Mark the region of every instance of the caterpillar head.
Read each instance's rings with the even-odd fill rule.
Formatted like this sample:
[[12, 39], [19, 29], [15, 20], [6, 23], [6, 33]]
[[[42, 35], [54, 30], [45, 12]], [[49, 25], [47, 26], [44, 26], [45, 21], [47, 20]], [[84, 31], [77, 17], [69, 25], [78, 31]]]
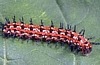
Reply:
[[88, 56], [90, 54], [92, 50], [92, 46], [90, 42], [88, 42], [88, 43], [84, 45], [82, 52], [82, 53], [84, 56]]

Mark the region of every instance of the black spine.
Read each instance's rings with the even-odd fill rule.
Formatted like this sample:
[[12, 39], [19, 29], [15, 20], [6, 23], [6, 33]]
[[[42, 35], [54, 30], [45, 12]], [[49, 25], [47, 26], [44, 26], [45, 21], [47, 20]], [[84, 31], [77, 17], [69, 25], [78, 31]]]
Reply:
[[100, 43], [92, 42], [90, 43], [93, 45], [100, 45]]

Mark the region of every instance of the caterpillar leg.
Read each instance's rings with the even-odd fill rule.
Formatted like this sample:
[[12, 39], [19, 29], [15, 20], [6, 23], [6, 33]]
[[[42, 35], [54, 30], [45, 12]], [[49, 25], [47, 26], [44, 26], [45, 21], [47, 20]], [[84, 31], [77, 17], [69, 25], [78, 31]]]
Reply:
[[81, 34], [83, 36], [84, 36], [85, 30], [83, 29], [78, 33]]
[[56, 42], [55, 47], [55, 49], [58, 45], [58, 42]]
[[63, 23], [60, 22], [60, 29], [63, 29]]
[[100, 45], [100, 43], [93, 42], [89, 42], [93, 45]]
[[30, 38], [28, 38], [27, 40], [27, 44], [29, 42]]
[[30, 18], [30, 25], [33, 25], [32, 20], [32, 18]]
[[49, 27], [54, 27], [53, 21], [51, 19], [51, 26]]
[[10, 22], [8, 18], [5, 18], [7, 24], [11, 23]]
[[86, 39], [89, 39], [87, 40], [93, 39], [96, 37], [91, 37]]
[[44, 26], [44, 24], [42, 20], [41, 19], [41, 23], [40, 26]]
[[22, 22], [24, 25], [24, 20], [23, 16], [20, 20], [19, 18], [21, 24]]
[[74, 25], [74, 29], [73, 32], [76, 32], [76, 25]]
[[16, 23], [15, 16], [11, 19], [13, 19], [13, 23]]
[[68, 23], [66, 31], [67, 30], [71, 30], [71, 24], [70, 26]]
[[41, 22], [40, 27], [40, 31], [41, 33], [44, 29], [44, 25], [42, 19]]
[[75, 46], [73, 42], [70, 42], [70, 45], [69, 45], [71, 52], [74, 51], [74, 46]]
[[80, 45], [76, 44], [75, 47], [74, 53], [75, 52], [77, 55], [81, 50], [81, 49]]
[[11, 36], [15, 39], [16, 38], [16, 34], [14, 34]]

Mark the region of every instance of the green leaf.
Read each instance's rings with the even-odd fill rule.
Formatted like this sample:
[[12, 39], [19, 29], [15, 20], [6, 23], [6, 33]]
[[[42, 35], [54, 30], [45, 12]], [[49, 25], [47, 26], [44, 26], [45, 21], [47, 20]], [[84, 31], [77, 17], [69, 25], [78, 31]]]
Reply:
[[[77, 25], [77, 31], [78, 33], [81, 29], [85, 29], [86, 30], [85, 35], [86, 38], [92, 37], [96, 37], [93, 39], [89, 41], [98, 42], [100, 42], [100, 21], [100, 1], [98, 0], [0, 0], [0, 22], [5, 22], [5, 17], [9, 18], [11, 22], [14, 15], [16, 16], [16, 21], [19, 21], [19, 17], [20, 19], [23, 15], [25, 23], [29, 23], [29, 19], [32, 18], [34, 24], [39, 25], [41, 19], [43, 20], [45, 25], [48, 26], [50, 25], [50, 21], [53, 20], [56, 27], [59, 27], [59, 23], [62, 22], [64, 23], [64, 27], [68, 26], [66, 25], [68, 24], [72, 25], [72, 28], [75, 25]], [[57, 48], [56, 49], [54, 43], [49, 45], [48, 47], [46, 42], [34, 42], [30, 40], [27, 44], [27, 42], [23, 40], [13, 39], [12, 38], [6, 39], [0, 37], [0, 65], [99, 65], [100, 63], [100, 46], [98, 45], [93, 45], [93, 49], [92, 53], [88, 56], [87, 57], [80, 55], [81, 54], [75, 55], [72, 51], [71, 53], [68, 47], [68, 45], [66, 49], [66, 46], [62, 47], [59, 44]]]

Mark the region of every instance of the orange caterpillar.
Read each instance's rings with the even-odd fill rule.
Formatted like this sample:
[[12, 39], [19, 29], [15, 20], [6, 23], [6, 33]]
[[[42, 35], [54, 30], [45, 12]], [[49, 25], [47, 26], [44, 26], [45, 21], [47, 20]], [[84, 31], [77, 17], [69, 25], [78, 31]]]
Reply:
[[11, 37], [16, 38], [28, 40], [37, 40], [46, 41], [49, 45], [51, 42], [55, 42], [57, 47], [58, 42], [59, 43], [63, 44], [61, 45], [65, 44], [68, 44], [70, 48], [70, 50], [75, 52], [76, 53], [80, 52], [84, 55], [86, 56], [89, 55], [92, 50], [92, 46], [91, 43], [94, 44], [100, 44], [98, 43], [89, 42], [88, 39], [85, 38], [84, 35], [85, 30], [82, 29], [79, 33], [76, 33], [76, 26], [74, 26], [74, 31], [71, 31], [71, 26], [68, 25], [67, 29], [63, 29], [63, 25], [64, 24], [60, 23], [60, 28], [58, 28], [54, 27], [54, 25], [52, 21], [51, 22], [51, 26], [44, 26], [43, 22], [42, 21], [41, 19], [41, 24], [39, 25], [35, 25], [32, 23], [32, 19], [30, 20], [30, 24], [25, 24], [22, 16], [22, 19], [20, 19], [20, 22], [16, 22], [15, 20], [15, 16], [14, 15], [13, 22], [10, 22], [9, 19], [5, 18], [6, 19], [6, 23], [5, 24], [1, 23], [0, 24], [2, 25], [1, 29], [2, 27], [2, 35], [7, 38]]

